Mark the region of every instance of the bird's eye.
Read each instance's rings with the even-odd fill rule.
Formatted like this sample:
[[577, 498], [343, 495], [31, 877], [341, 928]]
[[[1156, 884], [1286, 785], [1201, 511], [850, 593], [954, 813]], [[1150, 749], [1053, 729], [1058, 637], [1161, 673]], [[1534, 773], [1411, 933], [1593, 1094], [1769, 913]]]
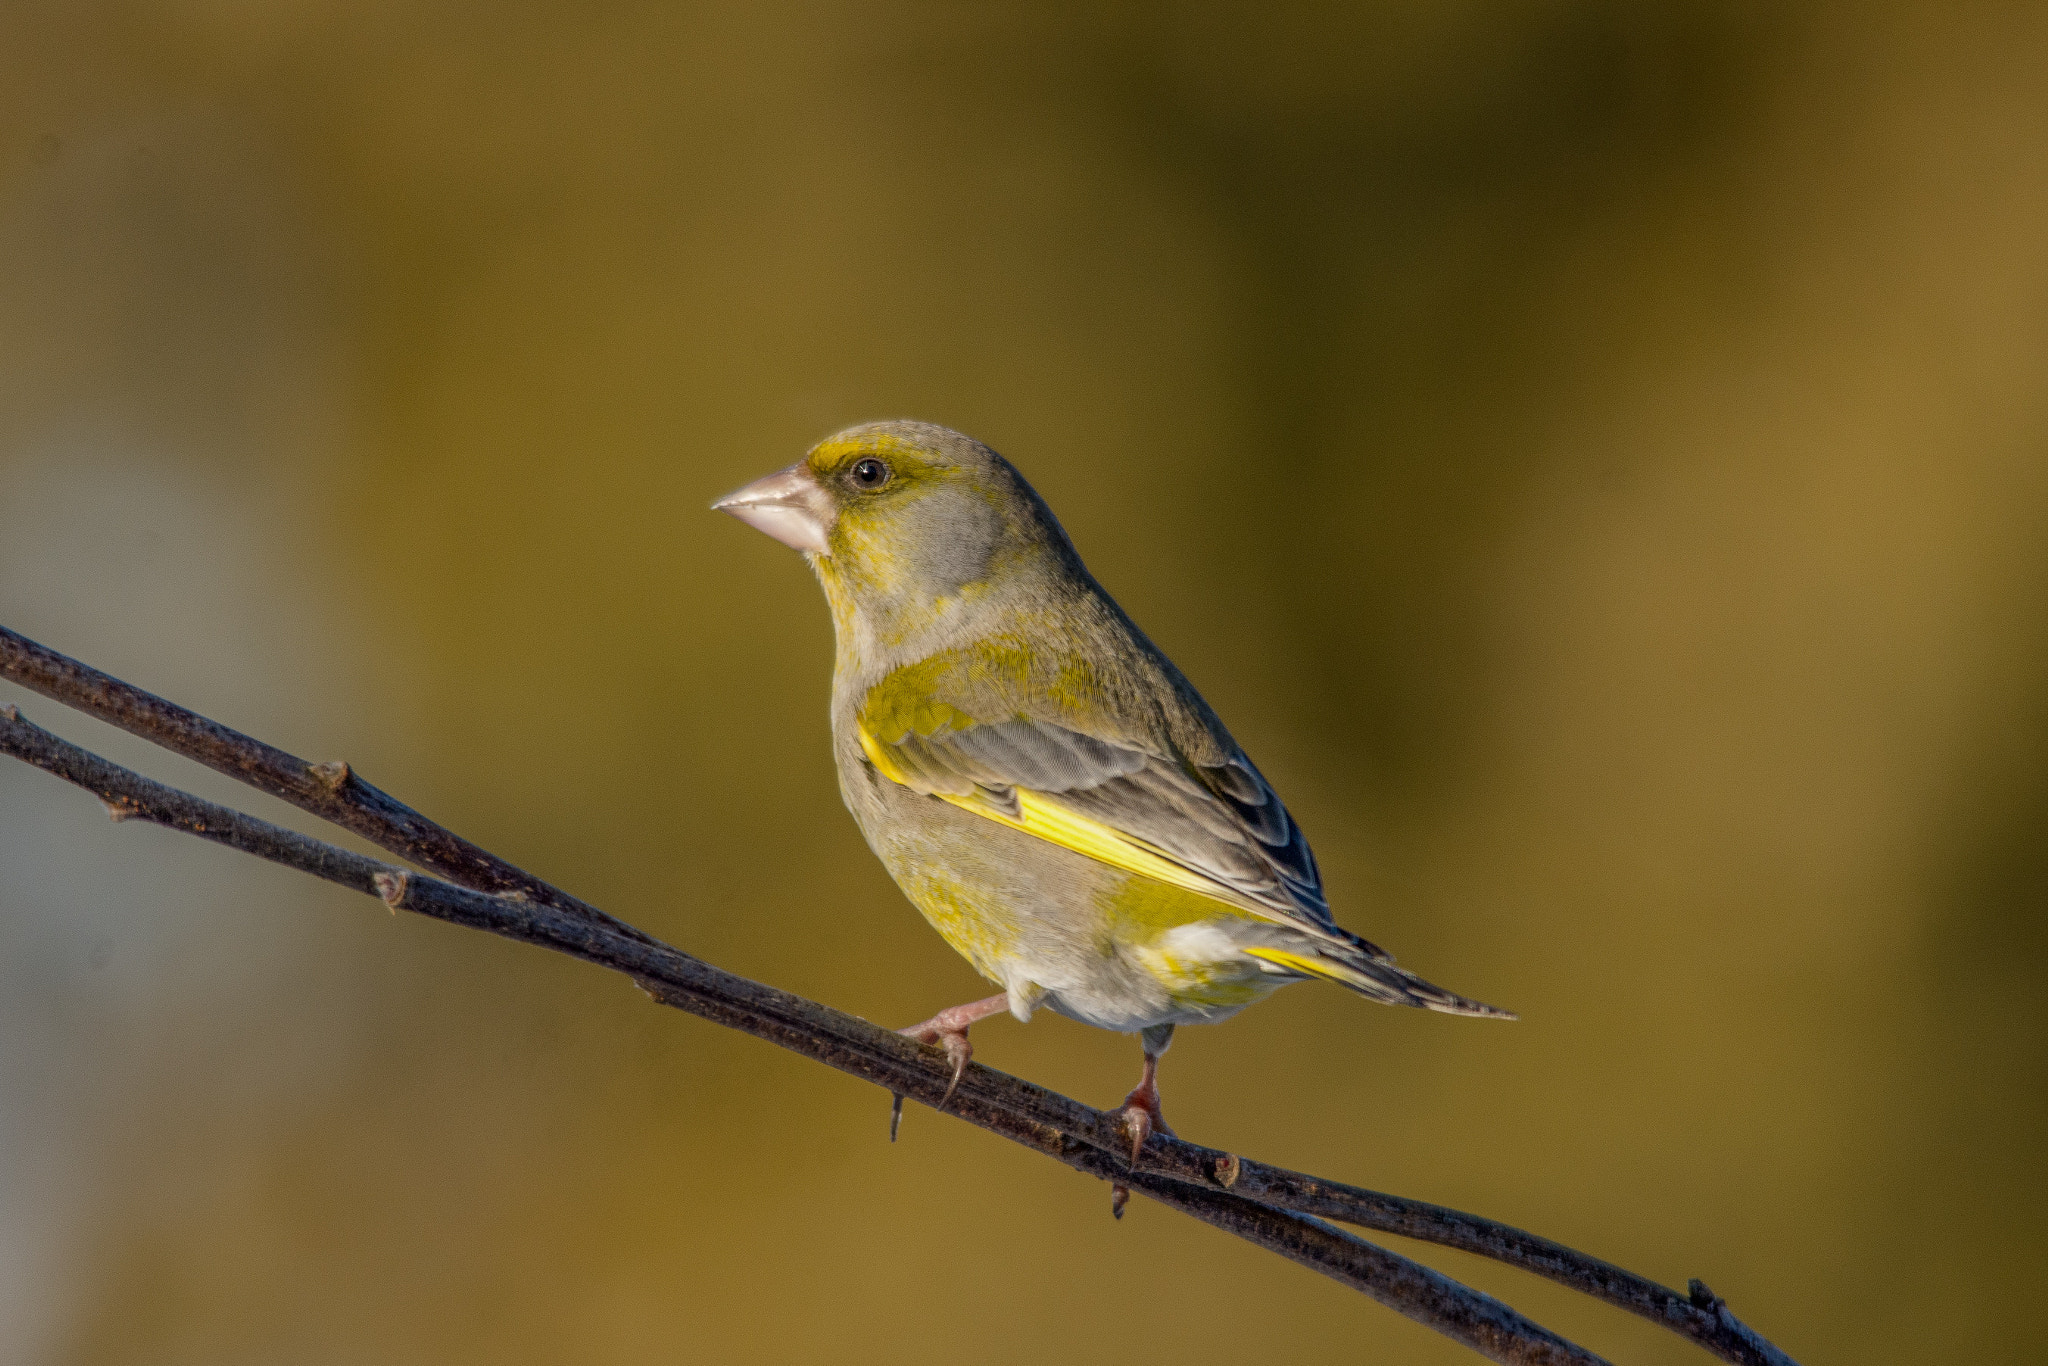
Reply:
[[853, 465], [850, 471], [850, 478], [855, 485], [864, 490], [878, 489], [889, 480], [891, 471], [888, 466], [880, 460], [871, 457], [861, 459]]

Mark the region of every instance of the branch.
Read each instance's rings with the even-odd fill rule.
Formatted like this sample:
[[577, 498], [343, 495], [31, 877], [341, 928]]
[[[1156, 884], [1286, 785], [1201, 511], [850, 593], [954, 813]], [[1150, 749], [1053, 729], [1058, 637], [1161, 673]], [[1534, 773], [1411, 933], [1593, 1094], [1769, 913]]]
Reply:
[[1797, 1366], [1793, 1359], [1742, 1323], [1700, 1279], [1690, 1281], [1688, 1296], [1588, 1254], [1499, 1222], [1441, 1206], [1327, 1180], [1177, 1141], [1146, 1147], [1140, 1169], [1186, 1180], [1199, 1180], [1202, 1173], [1235, 1167], [1237, 1177], [1227, 1185], [1233, 1192], [1268, 1206], [1322, 1217], [1468, 1252], [1520, 1268], [1635, 1314], [1687, 1338], [1726, 1361], [1743, 1366]]
[[[628, 975], [656, 1001], [754, 1035], [937, 1108], [951, 1079], [941, 1051], [806, 999], [724, 972], [693, 957], [534, 902], [480, 893], [397, 868], [167, 787], [78, 748], [27, 722], [11, 707], [0, 708], [0, 749], [97, 794], [116, 820], [138, 819], [187, 832], [381, 898], [390, 906], [568, 953]], [[1498, 1362], [1524, 1366], [1605, 1366], [1604, 1362], [1485, 1295], [1310, 1216], [1269, 1208], [1219, 1188], [1212, 1177], [1199, 1187], [1129, 1166], [1115, 1154], [1121, 1140], [1110, 1116], [978, 1064], [963, 1079], [946, 1106], [970, 1122], [1104, 1180], [1113, 1180], [1336, 1279]]]
[[[349, 774], [345, 765], [311, 765], [0, 628], [0, 673], [271, 793], [490, 895], [424, 879], [154, 783], [21, 722], [10, 707], [0, 719], [0, 748], [98, 793], [118, 819], [133, 816], [185, 830], [380, 896], [403, 908], [565, 951], [631, 975], [658, 1000], [766, 1039], [935, 1106], [951, 1076], [935, 1052], [845, 1014], [722, 971], [656, 941], [467, 842]], [[1598, 1361], [1496, 1302], [1411, 1261], [1328, 1227], [1316, 1215], [1473, 1252], [1538, 1274], [1649, 1319], [1739, 1366], [1795, 1366], [1789, 1357], [1746, 1327], [1698, 1280], [1689, 1297], [1559, 1244], [1477, 1216], [1304, 1175], [1155, 1134], [1135, 1169], [1129, 1166], [1121, 1130], [1099, 1111], [976, 1064], [970, 1067], [950, 1108], [970, 1121], [1094, 1175], [1118, 1181], [1340, 1280], [1499, 1361]]]
[[522, 896], [648, 944], [655, 940], [447, 830], [363, 780], [343, 761], [311, 763], [190, 711], [0, 626], [0, 676], [279, 798], [457, 884], [490, 893]]

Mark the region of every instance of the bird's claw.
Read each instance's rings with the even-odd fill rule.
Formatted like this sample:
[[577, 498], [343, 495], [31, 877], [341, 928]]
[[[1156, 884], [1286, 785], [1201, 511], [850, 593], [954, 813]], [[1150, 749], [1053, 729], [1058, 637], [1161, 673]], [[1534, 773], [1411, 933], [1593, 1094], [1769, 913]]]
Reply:
[[1128, 1135], [1131, 1166], [1135, 1168], [1140, 1158], [1144, 1144], [1155, 1130], [1170, 1133], [1165, 1127], [1162, 1120], [1157, 1119], [1156, 1100], [1153, 1109], [1148, 1109], [1127, 1099], [1125, 1106], [1118, 1113], [1118, 1126]]
[[1149, 1081], [1130, 1091], [1116, 1117], [1115, 1123], [1129, 1138], [1130, 1158], [1133, 1168], [1137, 1165], [1145, 1142], [1155, 1133], [1172, 1138], [1173, 1132], [1164, 1121], [1157, 1088]]
[[[951, 1078], [946, 1091], [935, 1109], [942, 1112], [955, 1093], [973, 1056], [973, 1050], [965, 1026], [949, 1028], [932, 1020], [896, 1031], [920, 1043], [941, 1046], [951, 1064]], [[904, 1098], [900, 1093], [892, 1095], [892, 1109], [889, 1138], [895, 1142], [900, 1125]]]
[[[942, 1046], [951, 1067], [951, 1077], [945, 1093], [935, 1108], [942, 1112], [960, 1085], [974, 1051], [968, 1037], [968, 1029], [972, 1024], [1008, 1008], [1009, 999], [1006, 993], [947, 1009], [920, 1023], [896, 1031], [922, 1044]], [[898, 1093], [892, 1099], [891, 1138], [893, 1142], [900, 1123], [903, 1097]]]
[[940, 1041], [952, 1066], [952, 1073], [948, 1088], [936, 1109], [943, 1111], [957, 1089], [973, 1053], [965, 1029], [955, 1033], [949, 1033], [942, 1036]]
[[[1123, 1107], [1115, 1113], [1115, 1123], [1129, 1138], [1130, 1164], [1134, 1171], [1137, 1167], [1145, 1142], [1155, 1133], [1171, 1137], [1173, 1132], [1164, 1122], [1156, 1086], [1143, 1083], [1126, 1097]], [[1129, 1200], [1130, 1188], [1121, 1182], [1113, 1182], [1111, 1207], [1112, 1217], [1120, 1219]]]
[[[942, 1046], [952, 1068], [951, 1078], [947, 1090], [936, 1108], [942, 1111], [957, 1089], [974, 1052], [965, 1028], [947, 1029], [927, 1024], [905, 1028], [899, 1032], [921, 1043]], [[900, 1096], [897, 1107], [900, 1114]]]

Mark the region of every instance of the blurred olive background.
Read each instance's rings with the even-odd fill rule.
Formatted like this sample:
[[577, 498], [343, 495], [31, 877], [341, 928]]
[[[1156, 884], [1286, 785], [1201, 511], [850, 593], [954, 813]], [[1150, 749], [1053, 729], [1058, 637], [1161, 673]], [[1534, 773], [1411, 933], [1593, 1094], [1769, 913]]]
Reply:
[[[25, 0], [0, 10], [0, 621], [307, 756], [334, 757], [524, 866], [717, 963], [892, 1024], [981, 992], [871, 861], [837, 799], [826, 742], [828, 620], [797, 557], [704, 505], [849, 421], [908, 414], [966, 428], [1014, 458], [1059, 511], [1097, 574], [1214, 701], [1314, 835], [1340, 915], [1437, 981], [1524, 1012], [1512, 1027], [1386, 1010], [1310, 987], [1180, 1041], [1166, 1067], [1169, 1119], [1199, 1141], [1511, 1220], [1675, 1284], [1697, 1274], [1805, 1363], [2040, 1360], [2048, 1021], [2048, 11], [1997, 4], [1496, 3], [991, 5]], [[16, 765], [0, 765], [0, 1359], [41, 1363], [1467, 1361], [1456, 1348], [1355, 1295], [1151, 1205], [1113, 1224], [1104, 1187], [913, 1106], [892, 1148], [882, 1093], [669, 1011], [572, 962], [424, 922], [185, 838], [107, 823], [90, 798]], [[981, 1060], [1104, 1105], [1135, 1079], [1135, 1043], [1050, 1017], [977, 1030]], [[1621, 1362], [1705, 1360], [1647, 1325], [1488, 1263], [1419, 1252]], [[31, 718], [205, 792], [280, 809], [31, 697]]]

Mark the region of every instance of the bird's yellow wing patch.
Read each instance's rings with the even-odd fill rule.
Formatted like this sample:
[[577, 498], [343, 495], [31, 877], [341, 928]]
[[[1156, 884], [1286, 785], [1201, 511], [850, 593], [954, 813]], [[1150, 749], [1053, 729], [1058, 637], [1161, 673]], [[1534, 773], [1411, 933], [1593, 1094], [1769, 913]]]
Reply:
[[[979, 794], [933, 794], [964, 810], [1053, 843], [1110, 866], [1215, 899], [1235, 909], [1270, 915], [1246, 904], [1222, 884], [1173, 860], [1149, 843], [1068, 808], [1047, 795], [1022, 788], [1014, 788], [1017, 809], [1014, 815], [982, 798]], [[908, 776], [864, 726], [856, 728], [864, 751], [883, 775], [905, 787], [914, 786]]]
[[1332, 961], [1271, 946], [1241, 946], [1240, 951], [1247, 955], [1276, 965], [1305, 976], [1351, 985], [1360, 974], [1348, 972], [1340, 965]]

